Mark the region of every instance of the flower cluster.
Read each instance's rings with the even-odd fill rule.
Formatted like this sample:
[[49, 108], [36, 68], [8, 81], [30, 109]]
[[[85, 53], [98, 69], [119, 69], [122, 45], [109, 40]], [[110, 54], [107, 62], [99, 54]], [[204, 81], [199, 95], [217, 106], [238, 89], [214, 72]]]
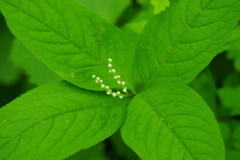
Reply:
[[92, 75], [92, 78], [94, 78], [96, 83], [99, 83], [100, 84], [102, 89], [105, 89], [107, 94], [110, 95], [114, 96], [112, 97], [116, 97], [118, 96], [121, 100], [123, 97], [127, 97], [128, 93], [127, 90], [127, 86], [126, 88], [125, 83], [126, 82], [122, 81], [121, 76], [117, 74], [116, 69], [111, 68], [113, 67], [112, 63], [112, 59], [110, 57], [108, 60], [109, 64], [108, 62], [108, 67], [110, 68], [109, 73], [112, 73], [113, 74], [113, 78], [116, 79], [117, 83], [122, 86], [123, 90], [122, 91], [127, 94], [122, 94], [120, 91], [114, 92], [110, 89], [110, 87], [104, 84], [102, 79], [101, 78], [96, 76], [97, 75]]

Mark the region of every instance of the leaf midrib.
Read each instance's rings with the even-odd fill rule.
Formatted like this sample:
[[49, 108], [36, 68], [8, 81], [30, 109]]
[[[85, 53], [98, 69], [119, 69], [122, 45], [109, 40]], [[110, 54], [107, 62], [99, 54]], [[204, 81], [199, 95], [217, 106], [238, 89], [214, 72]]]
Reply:
[[[5, 0], [4, 1], [4, 2], [10, 5], [11, 6], [12, 6], [18, 10], [19, 10], [24, 13], [28, 16], [40, 23], [44, 26], [48, 28], [51, 32], [53, 32], [57, 35], [58, 35], [67, 41], [75, 47], [82, 51], [82, 53], [84, 53], [89, 56], [96, 60], [96, 61], [102, 65], [104, 64], [100, 61], [94, 56], [90, 54], [80, 46], [76, 44], [72, 41], [63, 35], [57, 32], [57, 31], [50, 27], [45, 23], [44, 23], [37, 18], [36, 18], [24, 10], [18, 7], [13, 4], [8, 2]], [[50, 6], [45, 0], [43, 1]], [[51, 7], [53, 9], [58, 13], [58, 11]], [[42, 12], [40, 9], [40, 8], [38, 9]], [[61, 16], [60, 16], [61, 18], [63, 17]], [[36, 3], [35, 5], [37, 6]], [[65, 24], [65, 21], [64, 22]]]
[[[184, 148], [186, 148], [187, 151], [191, 156], [194, 160], [198, 160], [193, 156], [193, 154], [188, 148], [182, 141], [180, 138], [173, 129], [170, 129], [171, 131], [179, 141], [180, 141]], [[145, 99], [140, 95], [137, 96], [144, 101], [154, 112], [155, 113], [159, 116], [158, 117], [162, 118], [165, 118], [159, 114], [152, 106], [151, 108], [151, 104]], [[164, 119], [163, 123], [167, 124], [166, 125], [166, 126], [170, 124], [168, 123], [167, 123], [165, 119]]]
[[[95, 108], [95, 106], [92, 107], [91, 105], [90, 107], [82, 108], [78, 109], [70, 110], [69, 111], [56, 114], [49, 117], [47, 117], [43, 119], [41, 119], [37, 122], [33, 124], [29, 127], [26, 129], [22, 131], [18, 134], [14, 136], [14, 137], [9, 140], [4, 144], [0, 147], [0, 149], [2, 148], [8, 143], [19, 136], [20, 136], [24, 133], [28, 131], [30, 129], [39, 124], [40, 122], [45, 121], [49, 119], [59, 117], [57, 116], [62, 116], [64, 114], [72, 113], [87, 109]], [[109, 106], [116, 105], [123, 103], [124, 102], [116, 102], [118, 103], [113, 103], [105, 105], [104, 104], [97, 106], [100, 107], [105, 107]], [[78, 105], [80, 104], [76, 101], [72, 100], [71, 101], [77, 104]], [[35, 107], [38, 108], [46, 108], [44, 107]], [[46, 99], [50, 99], [48, 98], [43, 98]], [[6, 124], [5, 128], [7, 126]], [[69, 102], [69, 99], [67, 99], [68, 100]], [[62, 99], [64, 99], [63, 97]], [[16, 120], [15, 122], [17, 122]], [[10, 125], [9, 123], [8, 125]]]
[[[185, 29], [185, 30], [177, 41], [174, 42], [176, 43], [172, 45], [172, 41], [171, 43], [172, 47], [173, 48], [169, 51], [166, 51], [166, 53], [168, 52], [169, 54], [168, 53], [165, 59], [161, 65], [160, 64], [159, 66], [156, 70], [154, 75], [152, 77], [149, 82], [146, 86], [147, 89], [153, 82], [153, 81], [159, 73], [162, 67], [166, 64], [166, 60], [172, 55], [175, 49], [176, 49], [180, 42], [188, 32], [188, 28]], [[189, 25], [190, 27], [191, 25], [192, 24], [193, 24], [201, 14], [203, 14], [203, 13], [207, 7], [211, 4], [213, 0], [212, 0], [202, 9], [202, 13], [200, 14], [197, 15], [196, 18], [195, 17]], [[171, 15], [168, 17], [171, 17], [172, 13]], [[175, 8], [177, 5], [176, 3]], [[158, 63], [159, 64], [159, 61], [157, 61]], [[169, 27], [171, 26], [169, 25], [168, 25]], [[157, 53], [155, 52], [154, 52], [155, 54]], [[171, 39], [169, 40], [171, 41]], [[169, 22], [170, 24], [170, 21]], [[169, 31], [169, 28], [168, 29]]]

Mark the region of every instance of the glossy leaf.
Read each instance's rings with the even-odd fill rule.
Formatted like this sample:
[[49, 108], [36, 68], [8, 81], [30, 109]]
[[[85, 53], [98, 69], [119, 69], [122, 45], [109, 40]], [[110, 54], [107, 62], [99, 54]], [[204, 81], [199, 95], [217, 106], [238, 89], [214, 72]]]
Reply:
[[126, 83], [127, 87], [133, 89], [131, 73], [134, 54], [129, 41], [125, 35], [116, 27], [110, 24], [93, 12], [76, 2], [71, 0], [49, 0], [0, 0], [0, 8], [11, 30], [15, 35], [35, 56], [64, 79], [80, 87], [93, 90], [102, 90], [97, 83], [92, 79], [92, 75], [96, 75], [102, 78], [106, 84], [111, 86], [111, 88], [118, 88], [119, 86], [113, 78], [113, 75], [109, 73], [108, 62], [108, 57], [113, 59], [113, 67]]
[[148, 22], [142, 34], [136, 47], [136, 56], [140, 58], [135, 60], [142, 78], [142, 83], [144, 84], [144, 88], [164, 82], [180, 82], [186, 84], [190, 82], [203, 68], [207, 66], [214, 56], [218, 53], [219, 49], [225, 42], [236, 25], [239, 19], [240, 9], [240, 0], [204, 0], [206, 1], [198, 0], [191, 1], [187, 0], [171, 0], [171, 6], [159, 14], [152, 17]]
[[105, 139], [115, 132], [122, 123], [125, 113], [125, 107], [129, 100], [110, 97], [104, 93], [93, 93], [89, 91], [81, 89], [73, 85], [66, 82], [58, 82], [60, 83], [51, 84], [40, 87], [29, 92], [18, 98], [7, 105], [0, 110], [0, 160], [27, 160], [40, 159], [49, 160], [47, 159], [56, 160], [65, 158], [82, 149], [85, 149]]
[[220, 132], [214, 116], [210, 109], [197, 93], [191, 89], [183, 85], [179, 84], [164, 83], [158, 86], [152, 87], [142, 92], [131, 101], [127, 109], [127, 114], [121, 129], [123, 139], [127, 145], [128, 145], [139, 155], [142, 160], [167, 160], [171, 159], [182, 160], [224, 160], [224, 147]]

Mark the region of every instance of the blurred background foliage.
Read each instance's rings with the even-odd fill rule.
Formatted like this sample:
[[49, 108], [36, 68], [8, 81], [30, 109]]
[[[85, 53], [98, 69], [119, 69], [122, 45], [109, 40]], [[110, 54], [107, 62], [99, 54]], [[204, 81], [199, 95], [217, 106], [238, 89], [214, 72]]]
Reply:
[[[206, 102], [212, 110], [219, 124], [226, 147], [226, 160], [240, 160], [240, 24], [232, 33], [229, 39], [223, 47], [219, 51], [219, 53], [212, 61], [189, 85], [192, 88], [198, 92]], [[22, 94], [38, 86], [59, 81], [62, 79], [52, 71], [36, 58], [13, 36], [9, 30], [1, 13], [0, 14], [0, 108]], [[134, 48], [141, 32], [148, 20], [153, 14], [153, 7], [150, 3], [150, 0], [91, 0], [74, 0], [97, 13], [107, 21], [119, 27], [129, 38]], [[79, 152], [64, 160], [76, 160], [80, 159], [89, 160], [139, 160], [138, 156], [121, 140], [121, 136], [118, 130], [114, 135], [102, 142], [88, 149]]]

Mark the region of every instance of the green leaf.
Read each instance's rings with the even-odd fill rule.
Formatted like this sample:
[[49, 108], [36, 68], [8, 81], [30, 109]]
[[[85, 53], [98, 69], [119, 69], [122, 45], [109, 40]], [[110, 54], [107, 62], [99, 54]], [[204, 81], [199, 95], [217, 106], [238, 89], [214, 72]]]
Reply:
[[151, 4], [153, 4], [155, 8], [154, 10], [154, 14], [156, 14], [160, 13], [160, 12], [165, 10], [165, 8], [170, 6], [169, 0], [151, 0]]
[[130, 0], [122, 0], [118, 1], [114, 0], [100, 0], [102, 1], [96, 0], [90, 0], [92, 1], [86, 0], [74, 0], [76, 1], [91, 9], [96, 12], [106, 20], [109, 22], [114, 24], [115, 23], [126, 8], [128, 6], [132, 3], [131, 2]]
[[230, 127], [228, 123], [224, 122], [219, 122], [218, 124], [221, 131], [222, 136], [226, 146], [227, 145], [228, 145], [230, 141], [231, 133], [232, 135], [231, 131], [232, 132]]
[[[238, 48], [231, 48], [227, 53], [227, 55], [228, 59], [233, 60], [234, 60], [234, 67], [236, 71], [240, 72], [240, 47]], [[239, 40], [239, 44], [240, 46], [240, 42]]]
[[51, 84], [40, 87], [29, 92], [0, 109], [0, 160], [30, 160], [34, 159], [57, 160], [65, 158], [82, 149], [85, 149], [103, 140], [111, 135], [118, 129], [122, 122], [125, 115], [125, 107], [129, 100], [125, 99], [119, 99], [108, 96], [104, 93], [98, 92], [93, 93], [89, 91], [81, 89], [67, 82], [58, 82], [60, 83]]
[[226, 152], [226, 160], [239, 160], [240, 154], [240, 152], [237, 151], [233, 149], [227, 149]]
[[204, 0], [206, 1], [198, 0], [191, 1], [185, 0], [171, 0], [171, 6], [161, 13], [152, 17], [148, 22], [142, 34], [136, 47], [136, 56], [139, 57], [136, 62], [142, 77], [142, 82], [145, 88], [154, 85], [164, 82], [180, 82], [186, 84], [190, 82], [203, 68], [207, 66], [212, 59], [218, 52], [219, 48], [223, 45], [236, 25], [239, 19], [240, 9], [240, 0]]
[[29, 74], [29, 81], [34, 84], [39, 85], [48, 84], [46, 83], [56, 82], [61, 80], [61, 77], [60, 77], [55, 73], [47, 67], [40, 61], [30, 53], [28, 49], [25, 47], [24, 47], [22, 43], [16, 39], [14, 39], [11, 52], [11, 59], [14, 63], [17, 66], [25, 71], [28, 76]]
[[13, 38], [13, 36], [5, 24], [4, 20], [1, 13], [0, 14], [0, 36], [1, 34], [0, 39], [0, 83], [7, 85], [10, 85], [14, 83], [18, 80], [19, 76], [19, 69], [15, 67], [9, 58], [10, 52], [11, 43]]
[[240, 49], [240, 28], [238, 25], [238, 27], [234, 29], [234, 30], [231, 34], [231, 35], [225, 44], [221, 52], [224, 51], [226, 51], [232, 48], [236, 48]]
[[208, 160], [213, 159], [220, 160], [224, 160], [224, 146], [217, 123], [212, 112], [206, 104], [196, 92], [185, 86], [180, 84], [164, 83], [158, 86], [152, 87], [142, 92], [131, 101], [127, 109], [127, 114], [121, 129], [123, 140], [144, 160], [167, 160], [171, 159], [176, 160]]
[[222, 106], [227, 107], [225, 108], [231, 109], [231, 116], [240, 115], [240, 98], [239, 100], [240, 94], [240, 86], [235, 87], [237, 88], [225, 87], [218, 90], [218, 95]]
[[110, 138], [109, 136], [109, 139], [111, 142], [113, 146], [114, 150], [116, 150], [117, 154], [122, 156], [122, 159], [131, 160], [137, 160], [140, 158], [136, 155], [137, 154], [133, 152], [123, 141], [121, 136], [120, 131], [115, 132]]
[[102, 142], [98, 143], [97, 145], [93, 146], [92, 147], [85, 150], [82, 150], [71, 156], [63, 160], [109, 160], [104, 153], [104, 143]]
[[80, 87], [95, 90], [102, 90], [100, 86], [92, 79], [92, 75], [97, 75], [108, 85], [112, 88], [118, 88], [119, 86], [113, 77], [113, 75], [109, 73], [108, 62], [108, 57], [113, 59], [113, 67], [126, 83], [127, 87], [133, 89], [131, 73], [132, 70], [134, 54], [129, 41], [125, 34], [118, 28], [110, 24], [93, 12], [78, 3], [71, 0], [53, 0], [49, 1], [29, 0], [0, 0], [0, 6], [2, 11], [11, 30], [15, 35], [35, 56], [64, 79]]
[[234, 130], [233, 135], [233, 141], [232, 139], [233, 143], [233, 147], [237, 150], [238, 150], [239, 153], [240, 151], [240, 135], [239, 137], [240, 133], [240, 126], [239, 126]]
[[215, 82], [212, 76], [209, 68], [206, 69], [208, 70], [204, 70], [188, 85], [192, 88], [197, 92], [200, 94], [200, 95], [205, 101], [215, 114], [217, 113], [216, 102], [216, 97], [217, 91]]

